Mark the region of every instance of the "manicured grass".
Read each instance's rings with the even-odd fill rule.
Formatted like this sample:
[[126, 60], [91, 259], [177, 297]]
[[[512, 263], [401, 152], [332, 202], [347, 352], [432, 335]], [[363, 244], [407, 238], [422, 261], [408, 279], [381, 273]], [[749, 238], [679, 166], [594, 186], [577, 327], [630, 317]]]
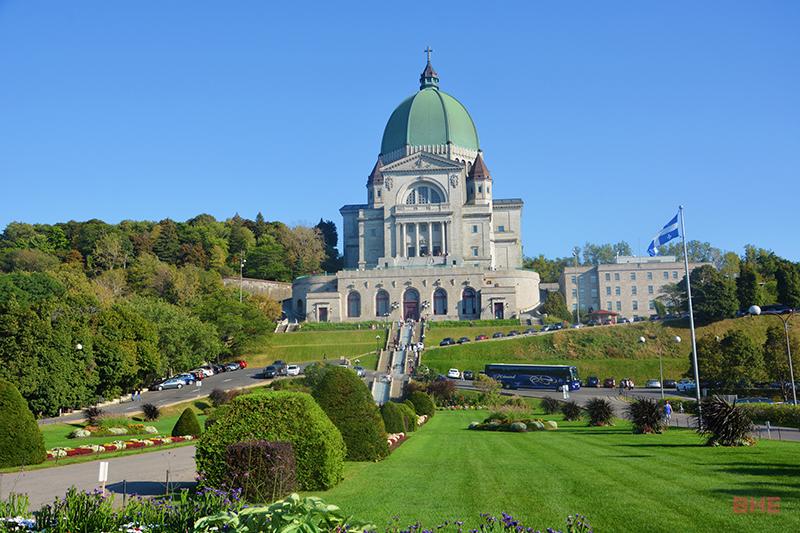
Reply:
[[473, 343], [476, 336], [483, 334], [491, 338], [492, 334], [496, 332], [501, 332], [505, 334], [513, 330], [522, 332], [528, 327], [516, 326], [481, 326], [447, 327], [433, 327], [426, 331], [425, 336], [425, 345], [432, 348], [438, 346], [439, 342], [448, 337], [452, 338], [457, 341], [460, 337], [467, 336]]
[[279, 359], [291, 362], [321, 361], [325, 355], [328, 360], [344, 357], [352, 359], [358, 357], [364, 363], [370, 353], [374, 357], [377, 343], [376, 336], [381, 336], [380, 345], [385, 345], [386, 330], [368, 330], [302, 331], [280, 334], [269, 334], [262, 344], [253, 347], [252, 354], [244, 357], [251, 366], [263, 366]]
[[[486, 416], [484, 412], [438, 412], [426, 426], [413, 435], [388, 458], [380, 463], [347, 463], [345, 480], [338, 487], [316, 495], [359, 517], [372, 520], [380, 529], [398, 515], [402, 527], [420, 519], [428, 529], [447, 519], [467, 519], [464, 529], [478, 526], [479, 512], [510, 513], [534, 528], [563, 527], [566, 515], [577, 513], [586, 515], [596, 531], [796, 531], [800, 509], [800, 469], [797, 462], [800, 443], [761, 441], [753, 448], [707, 448], [696, 434], [687, 430], [671, 430], [661, 435], [634, 435], [625, 421], [609, 428], [590, 428], [581, 423], [560, 423], [557, 432], [505, 433], [467, 431], [467, 425]], [[734, 514], [733, 497], [780, 496], [780, 514]]]

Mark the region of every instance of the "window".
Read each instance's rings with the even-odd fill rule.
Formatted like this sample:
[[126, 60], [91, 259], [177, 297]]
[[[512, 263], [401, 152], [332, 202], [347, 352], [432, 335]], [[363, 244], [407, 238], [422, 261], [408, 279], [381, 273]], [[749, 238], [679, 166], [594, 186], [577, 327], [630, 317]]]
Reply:
[[631, 272], [630, 275], [630, 279], [631, 281], [635, 281], [636, 279], [636, 274], [635, 272]]
[[673, 271], [672, 274], [672, 278], [674, 279], [678, 279], [678, 273], [677, 271]]
[[377, 192], [378, 199], [379, 198], [381, 198], [381, 192], [383, 192], [379, 189]]
[[669, 279], [669, 273], [668, 271], [664, 271], [663, 274], [664, 279], [667, 280]]
[[376, 316], [381, 317], [388, 316], [390, 312], [389, 297], [389, 293], [385, 290], [382, 289], [377, 292], [376, 297]]
[[575, 311], [577, 310], [577, 303], [573, 303], [572, 306], [572, 310]]
[[612, 311], [613, 310], [612, 303], [611, 301], [607, 301], [607, 309], [608, 311]]
[[612, 291], [611, 286], [606, 286], [606, 295], [610, 296]]
[[651, 272], [647, 272], [647, 280], [652, 280], [653, 278], [653, 273]]
[[479, 255], [479, 251], [478, 247], [471, 247], [472, 252], [472, 256], [476, 257]]
[[472, 228], [472, 233], [478, 233], [478, 227], [477, 225], [473, 225]]
[[648, 288], [648, 294], [654, 294], [654, 287], [651, 285], [649, 285]]
[[477, 314], [477, 295], [474, 289], [468, 287], [463, 290], [462, 295], [463, 311], [464, 315], [473, 316]]
[[616, 309], [617, 311], [621, 311], [621, 301], [616, 301]]
[[654, 310], [655, 308], [654, 301], [652, 300], [649, 301], [649, 306], [648, 306], [650, 310]]
[[505, 232], [505, 226], [503, 225], [499, 225], [498, 228], [498, 232], [501, 233]]
[[615, 288], [615, 295], [621, 295], [621, 287], [617, 286]]
[[442, 196], [436, 188], [425, 185], [418, 185], [411, 189], [407, 194], [405, 203], [410, 205], [415, 204], [437, 204], [442, 203]]
[[434, 293], [434, 315], [443, 315], [447, 314], [447, 294], [445, 290], [439, 287]]
[[571, 280], [572, 284], [577, 284], [577, 277], [573, 275], [572, 277], [571, 275]]
[[596, 288], [592, 288], [591, 291], [591, 295], [594, 299], [595, 298], [598, 296], [598, 292]]
[[638, 311], [638, 301], [634, 300], [633, 302], [632, 300], [632, 310], [636, 311], [637, 309]]
[[615, 281], [619, 281], [620, 279], [620, 274], [618, 273], [614, 273], [614, 279]]
[[377, 233], [376, 229], [371, 229], [370, 233], [372, 237], [374, 237], [378, 234]]
[[575, 298], [577, 297], [578, 293], [577, 289], [572, 289], [572, 297]]
[[637, 295], [637, 288], [636, 286], [632, 286], [631, 289], [631, 294], [633, 295]]
[[360, 317], [361, 313], [360, 305], [361, 301], [359, 292], [353, 291], [348, 294], [347, 303], [347, 317], [353, 318]]
[[605, 273], [605, 279], [606, 281], [610, 281], [611, 278], [610, 273]]
[[478, 186], [478, 193], [482, 193], [482, 186]]

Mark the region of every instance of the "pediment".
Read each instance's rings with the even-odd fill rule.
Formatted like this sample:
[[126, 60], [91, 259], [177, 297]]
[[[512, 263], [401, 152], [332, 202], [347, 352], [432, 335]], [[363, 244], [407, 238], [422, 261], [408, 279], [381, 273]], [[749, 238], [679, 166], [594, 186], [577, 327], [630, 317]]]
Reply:
[[393, 162], [381, 168], [381, 172], [385, 175], [387, 173], [418, 173], [423, 172], [427, 173], [436, 172], [459, 172], [463, 170], [463, 166], [461, 164], [440, 156], [423, 152], [417, 152]]

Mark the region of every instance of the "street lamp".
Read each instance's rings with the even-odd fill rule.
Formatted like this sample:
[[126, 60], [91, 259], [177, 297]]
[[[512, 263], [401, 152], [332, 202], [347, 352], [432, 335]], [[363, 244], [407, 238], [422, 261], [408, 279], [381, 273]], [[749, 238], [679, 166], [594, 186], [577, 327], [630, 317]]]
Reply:
[[[790, 381], [792, 389], [793, 404], [797, 406], [797, 401], [796, 388], [794, 379], [792, 359], [788, 323], [794, 314], [794, 310], [790, 310], [785, 319], [783, 314], [775, 314], [783, 323], [786, 343], [786, 348], [789, 366], [790, 376]], [[761, 314], [761, 308], [757, 305], [753, 305], [748, 309], [749, 314], [757, 316]]]
[[376, 335], [376, 354], [379, 355], [380, 355], [380, 343], [381, 337], [380, 335]]
[[80, 351], [83, 349], [83, 345], [81, 343], [77, 343], [75, 346], [75, 350]]
[[243, 300], [243, 268], [246, 262], [246, 259], [242, 258], [240, 260], [240, 292], [239, 296], [240, 304]]

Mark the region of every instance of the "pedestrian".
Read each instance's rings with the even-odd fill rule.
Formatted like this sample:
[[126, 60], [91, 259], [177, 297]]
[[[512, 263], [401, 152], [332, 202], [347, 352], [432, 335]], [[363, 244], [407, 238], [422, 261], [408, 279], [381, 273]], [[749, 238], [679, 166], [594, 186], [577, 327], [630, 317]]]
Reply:
[[563, 384], [562, 387], [563, 399], [565, 400], [569, 399], [569, 388], [568, 384]]
[[137, 401], [141, 401], [141, 388], [137, 388], [139, 389], [136, 389], [136, 399]]
[[669, 424], [671, 417], [672, 411], [672, 407], [669, 401], [666, 401], [664, 407], [664, 417], [667, 424]]
[[131, 402], [135, 402], [136, 400], [136, 390], [134, 389], [131, 393]]
[[679, 402], [679, 412], [680, 414], [684, 414], [684, 407], [682, 402]]

